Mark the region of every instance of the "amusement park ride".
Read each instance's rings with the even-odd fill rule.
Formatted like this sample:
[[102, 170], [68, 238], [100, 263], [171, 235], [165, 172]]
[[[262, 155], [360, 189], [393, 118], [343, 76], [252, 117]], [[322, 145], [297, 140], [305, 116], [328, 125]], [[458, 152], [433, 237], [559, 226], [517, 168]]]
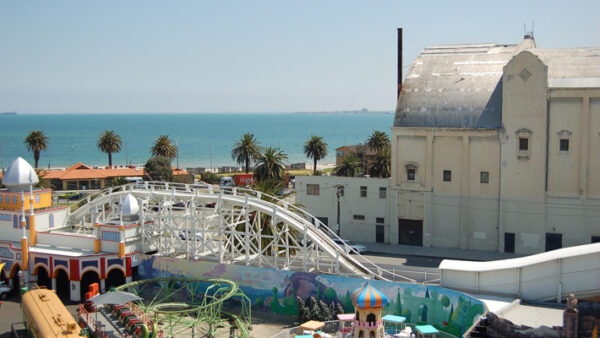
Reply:
[[[24, 284], [36, 283], [79, 302], [91, 284], [98, 283], [101, 292], [117, 285], [143, 293], [153, 289], [154, 298], [144, 306], [164, 323], [169, 323], [169, 336], [201, 320], [216, 323], [221, 319], [221, 305], [225, 299], [235, 296], [245, 305], [244, 296], [235, 283], [228, 281], [214, 281], [198, 302], [184, 303], [173, 301], [182, 294], [193, 292], [202, 281], [179, 281], [157, 280], [133, 282], [132, 278], [139, 253], [295, 271], [352, 276], [368, 279], [384, 279], [383, 274], [392, 275], [362, 257], [349, 246], [336, 244], [334, 240], [340, 238], [316, 218], [284, 200], [246, 188], [212, 186], [207, 184], [180, 184], [161, 182], [139, 182], [107, 189], [91, 195], [72, 212], [66, 207], [52, 205], [51, 190], [35, 188], [39, 180], [35, 172], [25, 160], [17, 158], [5, 173], [2, 182], [8, 189], [0, 191], [0, 225], [7, 230], [0, 239], [0, 254], [6, 266], [3, 272], [12, 286], [16, 286], [18, 272], [23, 271]], [[234, 314], [229, 315], [241, 328], [245, 323]], [[402, 276], [394, 276], [396, 280], [414, 281]]]

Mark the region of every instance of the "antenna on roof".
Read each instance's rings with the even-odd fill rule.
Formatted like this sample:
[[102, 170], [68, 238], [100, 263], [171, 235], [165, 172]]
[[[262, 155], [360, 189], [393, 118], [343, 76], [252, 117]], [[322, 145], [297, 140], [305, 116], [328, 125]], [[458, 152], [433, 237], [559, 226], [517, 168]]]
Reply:
[[532, 22], [531, 31], [527, 32], [526, 24], [524, 23], [523, 22], [524, 30], [524, 39], [532, 39], [533, 41], [533, 32], [534, 20], [532, 20]]

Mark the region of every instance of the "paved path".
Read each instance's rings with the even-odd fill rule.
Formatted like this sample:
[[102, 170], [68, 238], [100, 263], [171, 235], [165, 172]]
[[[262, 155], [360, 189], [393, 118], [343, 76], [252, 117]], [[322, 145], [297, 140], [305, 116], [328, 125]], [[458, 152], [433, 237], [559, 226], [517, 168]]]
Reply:
[[376, 254], [391, 255], [407, 257], [431, 257], [445, 259], [451, 259], [477, 261], [486, 261], [521, 257], [521, 255], [500, 252], [492, 251], [466, 250], [439, 248], [433, 248], [417, 246], [378, 243], [356, 242], [358, 244], [365, 246], [369, 254], [373, 253]]

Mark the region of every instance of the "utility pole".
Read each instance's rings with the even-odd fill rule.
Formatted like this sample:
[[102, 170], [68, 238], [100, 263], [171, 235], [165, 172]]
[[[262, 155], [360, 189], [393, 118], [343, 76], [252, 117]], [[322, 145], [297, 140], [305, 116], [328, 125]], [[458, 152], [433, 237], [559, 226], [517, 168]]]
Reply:
[[340, 224], [340, 199], [343, 194], [344, 189], [344, 185], [338, 184], [333, 186], [336, 188], [337, 206], [337, 227], [336, 232], [337, 230], [337, 236], [339, 237], [341, 233]]

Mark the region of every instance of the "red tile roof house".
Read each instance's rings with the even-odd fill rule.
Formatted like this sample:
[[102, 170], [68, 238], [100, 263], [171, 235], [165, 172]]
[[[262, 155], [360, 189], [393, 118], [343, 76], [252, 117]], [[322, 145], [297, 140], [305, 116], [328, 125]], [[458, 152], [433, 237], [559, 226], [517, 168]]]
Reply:
[[[135, 177], [144, 178], [144, 169], [139, 167], [110, 167], [94, 168], [82, 163], [78, 163], [64, 170], [56, 170], [44, 171], [40, 176], [43, 180], [49, 180], [54, 190], [75, 190], [98, 189], [102, 189], [110, 186], [115, 178], [120, 177], [124, 178], [131, 177]], [[173, 168], [173, 175], [185, 175], [189, 174], [185, 170]]]

